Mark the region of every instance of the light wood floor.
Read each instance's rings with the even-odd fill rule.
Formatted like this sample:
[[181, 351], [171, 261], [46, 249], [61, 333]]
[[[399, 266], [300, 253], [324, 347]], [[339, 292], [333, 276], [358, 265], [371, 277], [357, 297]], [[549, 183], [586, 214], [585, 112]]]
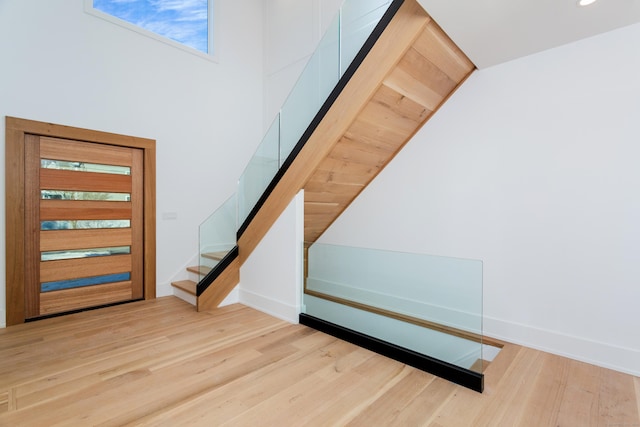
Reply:
[[173, 296], [31, 323], [0, 330], [0, 426], [118, 426], [122, 425], [285, 426], [392, 426], [640, 426], [640, 379], [623, 374], [514, 345], [507, 345], [485, 371], [485, 393], [479, 394], [300, 325], [291, 325], [237, 304], [208, 313], [196, 313], [192, 307]]

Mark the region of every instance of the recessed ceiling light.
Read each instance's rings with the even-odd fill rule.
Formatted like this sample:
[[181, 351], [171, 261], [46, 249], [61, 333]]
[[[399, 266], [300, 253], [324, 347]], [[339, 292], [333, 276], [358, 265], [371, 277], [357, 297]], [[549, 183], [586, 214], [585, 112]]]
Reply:
[[596, 0], [579, 0], [578, 3], [579, 6], [587, 6], [596, 2]]

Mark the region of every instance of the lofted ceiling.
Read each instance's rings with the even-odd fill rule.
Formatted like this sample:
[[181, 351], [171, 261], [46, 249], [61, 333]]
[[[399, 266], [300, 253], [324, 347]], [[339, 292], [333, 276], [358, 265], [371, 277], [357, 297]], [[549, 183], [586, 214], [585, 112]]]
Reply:
[[479, 69], [488, 67], [622, 27], [640, 22], [640, 0], [599, 0], [595, 3], [584, 7], [578, 6], [576, 0], [417, 0], [452, 39], [467, 55]]

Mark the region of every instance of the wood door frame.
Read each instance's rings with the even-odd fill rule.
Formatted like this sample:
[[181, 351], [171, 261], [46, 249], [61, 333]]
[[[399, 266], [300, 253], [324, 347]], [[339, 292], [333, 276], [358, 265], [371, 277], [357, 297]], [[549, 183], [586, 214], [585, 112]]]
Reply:
[[143, 216], [144, 220], [143, 241], [144, 256], [143, 279], [144, 299], [154, 299], [156, 294], [156, 159], [155, 140], [35, 121], [7, 116], [5, 120], [6, 127], [5, 150], [6, 256], [6, 326], [24, 323], [25, 319], [24, 301], [25, 265], [25, 246], [24, 242], [25, 224], [25, 180], [24, 141], [27, 134], [106, 144], [143, 150], [144, 198]]

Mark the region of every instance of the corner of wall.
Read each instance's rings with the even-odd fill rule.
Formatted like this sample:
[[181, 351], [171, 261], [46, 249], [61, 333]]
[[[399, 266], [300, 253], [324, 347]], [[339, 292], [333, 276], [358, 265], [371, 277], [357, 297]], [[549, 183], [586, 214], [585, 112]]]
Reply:
[[245, 305], [272, 316], [286, 321], [297, 325], [300, 311], [299, 305], [293, 305], [244, 289], [240, 289], [239, 294], [239, 301]]
[[301, 307], [302, 281], [302, 256], [304, 229], [304, 204], [303, 193], [299, 192], [294, 198], [241, 268], [239, 292], [239, 302], [275, 317], [282, 319], [291, 323], [297, 323]]
[[6, 328], [6, 313], [4, 309], [0, 309], [0, 328]]

